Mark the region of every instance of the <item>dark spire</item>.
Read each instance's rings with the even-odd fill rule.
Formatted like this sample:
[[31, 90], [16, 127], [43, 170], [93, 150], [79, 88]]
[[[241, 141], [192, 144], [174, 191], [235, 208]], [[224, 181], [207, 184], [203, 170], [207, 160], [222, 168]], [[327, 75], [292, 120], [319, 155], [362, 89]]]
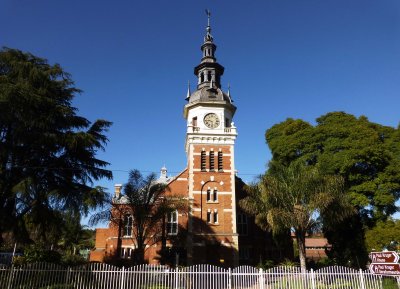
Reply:
[[201, 63], [195, 67], [194, 72], [198, 79], [198, 89], [206, 86], [210, 87], [221, 88], [220, 79], [224, 71], [224, 67], [217, 63], [215, 56], [215, 52], [217, 47], [213, 42], [213, 38], [211, 34], [211, 28], [210, 21], [211, 13], [207, 8], [206, 12], [208, 20], [206, 30], [206, 34], [204, 38], [204, 42], [201, 47], [202, 52], [202, 56]]
[[213, 42], [213, 38], [211, 34], [211, 30], [210, 21], [211, 14], [209, 10], [207, 9], [206, 8], [206, 12], [208, 19], [208, 24], [206, 30], [206, 35], [204, 39], [204, 42], [211, 41], [209, 42]]
[[194, 68], [194, 74], [198, 77], [197, 89], [191, 93], [189, 86], [188, 89], [186, 99], [189, 103], [185, 106], [184, 115], [187, 118], [189, 109], [194, 106], [204, 103], [212, 103], [213, 106], [218, 106], [223, 107], [229, 110], [233, 113], [235, 112], [236, 108], [230, 95], [230, 92], [226, 93], [221, 90], [221, 77], [224, 72], [224, 67], [218, 63], [215, 54], [217, 46], [214, 44], [214, 40], [211, 34], [211, 28], [210, 19], [211, 13], [206, 9], [207, 20], [206, 33], [204, 37], [204, 41], [201, 47], [202, 53], [202, 57], [199, 65]]

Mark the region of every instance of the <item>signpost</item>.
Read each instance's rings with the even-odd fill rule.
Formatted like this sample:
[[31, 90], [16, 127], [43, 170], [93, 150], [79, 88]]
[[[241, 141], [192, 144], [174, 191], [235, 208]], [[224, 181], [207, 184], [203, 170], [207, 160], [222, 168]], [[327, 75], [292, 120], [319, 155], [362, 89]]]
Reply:
[[386, 252], [372, 252], [370, 255], [372, 262], [370, 265], [369, 270], [374, 274], [385, 275], [389, 275], [393, 276], [400, 275], [400, 264], [398, 263], [399, 259], [399, 255], [396, 252], [392, 251], [388, 251]]
[[388, 275], [400, 275], [400, 264], [396, 263], [390, 263], [376, 264], [372, 263], [369, 268], [370, 270], [373, 274]]
[[392, 251], [389, 251], [385, 252], [371, 252], [370, 255], [372, 262], [373, 263], [398, 263], [399, 259], [399, 255], [396, 252]]

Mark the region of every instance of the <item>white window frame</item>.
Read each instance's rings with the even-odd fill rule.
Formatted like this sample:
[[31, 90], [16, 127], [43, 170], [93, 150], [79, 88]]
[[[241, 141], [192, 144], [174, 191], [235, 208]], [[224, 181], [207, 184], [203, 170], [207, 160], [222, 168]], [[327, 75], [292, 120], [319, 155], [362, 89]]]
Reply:
[[133, 254], [134, 248], [130, 247], [121, 247], [120, 256], [121, 258], [126, 259], [131, 259]]
[[123, 231], [124, 232], [123, 237], [132, 237], [133, 229], [133, 216], [129, 214], [124, 216]]
[[[174, 211], [167, 214], [167, 235], [177, 235], [178, 233], [178, 226], [179, 222], [178, 221], [179, 215], [177, 210]], [[175, 218], [174, 220], [174, 216], [175, 214]]]

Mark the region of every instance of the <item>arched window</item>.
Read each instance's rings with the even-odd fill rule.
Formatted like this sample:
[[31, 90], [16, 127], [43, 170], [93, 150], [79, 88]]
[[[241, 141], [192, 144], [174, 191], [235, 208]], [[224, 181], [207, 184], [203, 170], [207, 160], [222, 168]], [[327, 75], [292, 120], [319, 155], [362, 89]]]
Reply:
[[209, 189], [207, 190], [207, 194], [206, 198], [207, 202], [211, 201], [211, 190]]
[[175, 211], [171, 212], [167, 215], [167, 234], [170, 235], [176, 235], [178, 232], [178, 213], [175, 209]]
[[200, 74], [200, 81], [201, 83], [204, 82], [204, 74], [202, 71]]
[[218, 223], [218, 212], [219, 211], [215, 210], [213, 216], [213, 223]]
[[212, 79], [212, 75], [211, 71], [208, 71], [208, 79], [206, 80], [211, 81]]
[[128, 237], [132, 236], [132, 233], [133, 219], [132, 215], [126, 215], [125, 214], [124, 219], [123, 236]]

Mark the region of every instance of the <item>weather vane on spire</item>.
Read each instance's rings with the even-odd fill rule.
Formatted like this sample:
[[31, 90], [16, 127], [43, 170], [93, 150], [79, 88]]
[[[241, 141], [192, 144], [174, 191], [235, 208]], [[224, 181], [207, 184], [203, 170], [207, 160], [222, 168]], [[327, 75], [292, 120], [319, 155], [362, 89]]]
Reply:
[[208, 18], [207, 33], [205, 39], [205, 41], [211, 41], [212, 43], [213, 39], [213, 38], [211, 34], [211, 30], [210, 21], [211, 13], [207, 8], [205, 11]]
[[210, 21], [211, 13], [207, 8], [205, 11], [208, 18], [208, 25], [206, 26], [210, 27]]

